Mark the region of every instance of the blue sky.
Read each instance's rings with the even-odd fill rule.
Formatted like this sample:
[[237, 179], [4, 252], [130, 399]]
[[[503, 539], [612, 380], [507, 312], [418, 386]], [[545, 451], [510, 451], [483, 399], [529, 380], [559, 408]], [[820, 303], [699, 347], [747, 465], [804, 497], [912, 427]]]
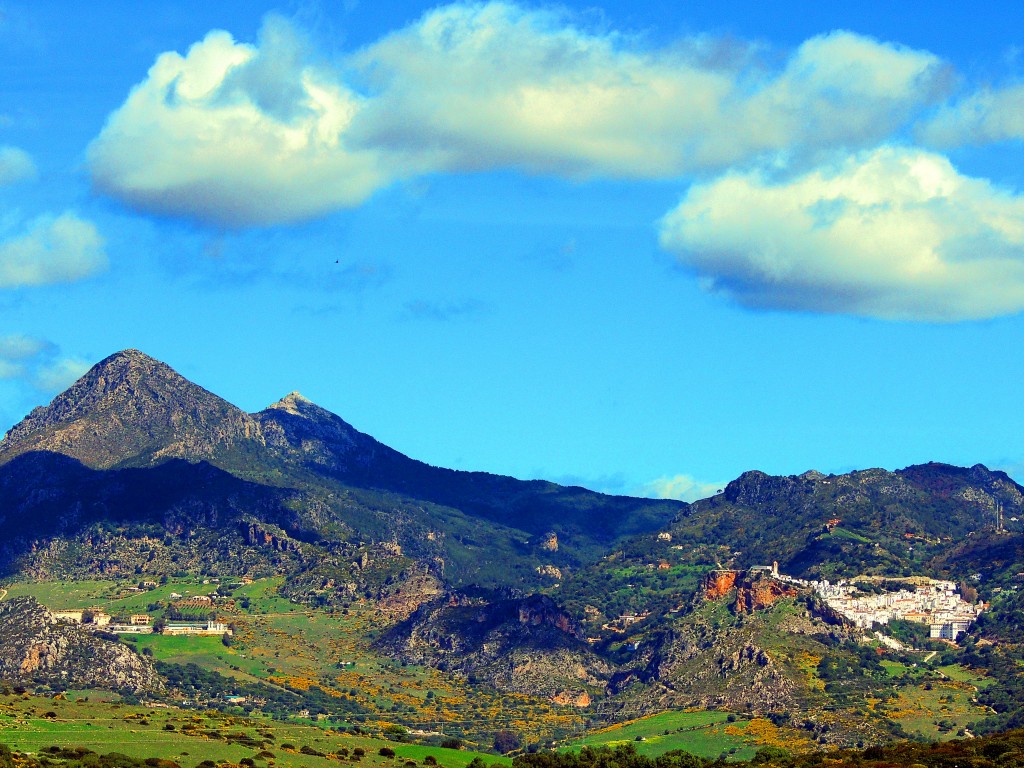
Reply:
[[906, 3], [897, 15], [875, 3], [489, 3], [359, 2], [0, 2], [0, 431], [8, 428], [108, 353], [138, 347], [247, 410], [257, 410], [296, 389], [387, 444], [432, 464], [577, 483], [604, 491], [694, 498], [751, 468], [785, 474], [943, 461], [999, 467], [1024, 480], [1020, 383], [1024, 375], [1024, 17], [1017, 4]]

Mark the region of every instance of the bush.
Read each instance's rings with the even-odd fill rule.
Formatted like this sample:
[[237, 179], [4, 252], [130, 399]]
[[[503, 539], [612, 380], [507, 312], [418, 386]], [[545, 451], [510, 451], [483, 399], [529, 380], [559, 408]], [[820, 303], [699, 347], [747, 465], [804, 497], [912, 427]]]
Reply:
[[383, 757], [393, 758], [396, 754], [394, 750], [388, 747], [381, 747], [378, 752], [379, 755]]

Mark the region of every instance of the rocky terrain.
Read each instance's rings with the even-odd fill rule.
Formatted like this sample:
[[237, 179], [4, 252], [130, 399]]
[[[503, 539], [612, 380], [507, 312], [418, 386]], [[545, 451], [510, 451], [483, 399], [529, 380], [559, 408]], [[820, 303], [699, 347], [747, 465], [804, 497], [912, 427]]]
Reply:
[[539, 693], [562, 703], [586, 706], [595, 692], [603, 695], [611, 669], [608, 664], [589, 648], [578, 622], [548, 597], [537, 595], [524, 598], [498, 594], [457, 592], [448, 594], [421, 606], [405, 621], [394, 627], [379, 644], [406, 662], [431, 666], [485, 681], [502, 690], [521, 693]]
[[781, 571], [797, 576], [832, 578], [875, 571], [899, 574], [908, 569], [918, 572], [942, 569], [943, 563], [955, 546], [970, 534], [996, 528], [998, 514], [1003, 529], [1012, 534], [1024, 531], [1024, 490], [1003, 473], [977, 465], [968, 469], [934, 463], [893, 471], [870, 469], [833, 476], [811, 471], [798, 476], [776, 477], [749, 471], [727, 485], [723, 493], [698, 502], [683, 512], [668, 529], [676, 543], [693, 546], [718, 541], [730, 547], [723, 564], [727, 567], [766, 565], [777, 559]]
[[57, 690], [69, 687], [95, 688], [134, 693], [153, 692], [164, 687], [151, 662], [117, 641], [84, 631], [79, 625], [52, 622], [52, 617], [39, 603], [28, 597], [0, 601], [0, 679], [16, 684], [29, 685], [45, 685]]

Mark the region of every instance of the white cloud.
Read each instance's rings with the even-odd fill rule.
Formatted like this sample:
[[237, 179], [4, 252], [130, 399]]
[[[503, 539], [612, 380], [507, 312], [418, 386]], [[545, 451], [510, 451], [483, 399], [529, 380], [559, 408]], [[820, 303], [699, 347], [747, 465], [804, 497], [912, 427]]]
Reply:
[[920, 140], [932, 146], [947, 148], [968, 144], [981, 144], [1009, 140], [1024, 140], [1024, 83], [997, 89], [983, 89], [957, 102], [946, 105], [918, 129], [917, 134]]
[[644, 485], [637, 491], [637, 495], [661, 499], [674, 499], [688, 502], [692, 502], [715, 495], [720, 490], [726, 486], [722, 483], [709, 483], [700, 481], [688, 475], [678, 474], [674, 476], [664, 476]]
[[376, 190], [398, 179], [424, 173], [504, 168], [572, 177], [670, 178], [777, 153], [800, 157], [824, 148], [865, 146], [886, 136], [935, 95], [944, 81], [942, 64], [935, 56], [841, 31], [812, 39], [800, 46], [780, 69], [759, 65], [750, 48], [705, 38], [687, 39], [653, 50], [622, 34], [585, 32], [557, 13], [497, 3], [446, 5], [330, 67], [308, 63], [312, 56], [285, 20], [269, 18], [257, 46], [235, 42], [227, 32], [213, 31], [184, 55], [163, 53], [91, 145], [88, 158], [96, 187], [138, 209], [229, 227], [282, 223], [361, 203]]
[[428, 13], [418, 24], [390, 35], [360, 53], [354, 61], [370, 74], [377, 93], [353, 125], [353, 132], [367, 143], [429, 153], [442, 168], [460, 170], [505, 167], [572, 176], [673, 177], [749, 159], [764, 152], [803, 152], [821, 147], [875, 142], [901, 124], [915, 108], [931, 99], [944, 71], [936, 57], [841, 31], [811, 39], [798, 48], [780, 72], [762, 68], [742, 52], [732, 60], [708, 60], [709, 39], [692, 37], [660, 50], [646, 50], [621, 34], [591, 35], [565, 23], [560, 16], [501, 3], [450, 6]]
[[204, 223], [228, 227], [272, 224], [310, 217], [335, 209], [359, 204], [393, 177], [382, 169], [376, 151], [349, 148], [345, 133], [362, 100], [329, 73], [303, 63], [303, 45], [285, 21], [268, 19], [258, 47], [237, 43], [227, 32], [213, 31], [184, 55], [164, 52], [87, 150], [95, 187], [141, 210], [199, 220]]
[[36, 166], [28, 153], [18, 148], [10, 146], [0, 146], [0, 186], [5, 186], [25, 180], [33, 179], [36, 175]]
[[107, 262], [103, 239], [94, 225], [70, 212], [66, 212], [58, 216], [40, 216], [28, 224], [22, 232], [0, 240], [0, 289], [76, 281], [90, 276], [106, 268]]
[[854, 155], [837, 166], [818, 170], [793, 179], [774, 181], [761, 172], [733, 173], [692, 187], [678, 206], [661, 221], [661, 244], [704, 278], [708, 286], [752, 307], [839, 313], [894, 319], [948, 321], [994, 317], [1024, 311], [1024, 198], [999, 189], [987, 181], [963, 176], [944, 157], [916, 149], [884, 147]]
[[19, 379], [25, 374], [25, 367], [19, 363], [14, 362], [0, 358], [0, 380]]
[[21, 361], [35, 357], [46, 351], [52, 349], [52, 344], [44, 340], [19, 334], [0, 337], [0, 359], [11, 361]]
[[15, 380], [23, 382], [37, 390], [52, 393], [63, 390], [88, 370], [89, 364], [80, 358], [61, 356], [58, 347], [48, 340], [22, 335], [10, 335], [0, 337], [0, 380]]
[[37, 389], [47, 392], [60, 392], [67, 388], [88, 371], [91, 366], [89, 362], [77, 357], [64, 357], [53, 361], [39, 367], [34, 373], [33, 384]]

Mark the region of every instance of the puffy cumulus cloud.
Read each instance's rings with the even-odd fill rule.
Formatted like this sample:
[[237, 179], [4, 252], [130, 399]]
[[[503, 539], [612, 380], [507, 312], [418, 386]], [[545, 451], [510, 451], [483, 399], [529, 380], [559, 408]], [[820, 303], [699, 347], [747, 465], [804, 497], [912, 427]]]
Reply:
[[709, 483], [700, 481], [688, 475], [678, 474], [672, 477], [667, 476], [659, 478], [644, 485], [637, 491], [638, 495], [652, 498], [665, 499], [673, 499], [690, 502], [709, 497], [714, 495], [725, 486], [721, 483]]
[[34, 178], [36, 174], [36, 167], [30, 155], [23, 150], [10, 146], [0, 146], [0, 186], [8, 185]]
[[286, 22], [270, 17], [262, 30], [259, 47], [236, 42], [226, 31], [212, 31], [185, 54], [163, 53], [89, 147], [88, 160], [95, 186], [140, 210], [192, 219], [222, 227], [275, 224], [309, 217], [337, 208], [359, 204], [381, 186], [393, 180], [394, 173], [384, 170], [378, 152], [351, 147], [345, 135], [362, 99], [327, 71], [304, 63], [306, 54], [302, 40]]
[[966, 144], [981, 144], [1009, 140], [1024, 140], [1024, 84], [1017, 84], [999, 89], [983, 89], [961, 100], [944, 106], [930, 119], [922, 124], [917, 131], [918, 138], [927, 144], [938, 147], [954, 147]]
[[78, 281], [106, 269], [108, 263], [104, 241], [94, 224], [68, 211], [58, 216], [43, 215], [30, 222], [21, 233], [7, 235], [6, 240], [0, 232], [0, 289]]
[[309, 64], [313, 56], [287, 21], [270, 17], [256, 46], [237, 42], [227, 32], [213, 31], [184, 54], [164, 52], [93, 142], [87, 155], [96, 187], [138, 209], [229, 227], [281, 223], [360, 203], [376, 190], [404, 177], [425, 173], [505, 168], [572, 177], [670, 178], [771, 154], [804, 155], [823, 148], [868, 146], [898, 127], [942, 88], [944, 68], [933, 55], [841, 31], [808, 40], [779, 67], [764, 66], [750, 47], [697, 36], [657, 50], [621, 33], [585, 31], [559, 13], [494, 2], [443, 6], [331, 66]]
[[0, 380], [16, 380], [27, 384], [33, 388], [44, 392], [51, 393], [63, 390], [85, 373], [89, 367], [88, 363], [76, 357], [61, 356], [59, 347], [48, 340], [22, 335], [0, 336]]
[[390, 35], [356, 55], [353, 62], [368, 74], [375, 94], [353, 125], [353, 133], [369, 145], [424, 152], [441, 168], [461, 170], [507, 167], [573, 176], [670, 177], [740, 161], [765, 152], [794, 151], [875, 141], [893, 130], [938, 90], [944, 69], [936, 57], [841, 31], [809, 40], [797, 49], [780, 71], [760, 67], [746, 49], [724, 56], [711, 54], [722, 48], [707, 38], [687, 39], [665, 49], [647, 50], [623, 35], [586, 33], [556, 14], [500, 3], [482, 5], [449, 5], [427, 14], [419, 23]]
[[692, 186], [679, 205], [660, 222], [661, 244], [705, 279], [707, 286], [751, 307], [852, 314], [879, 318], [936, 321], [990, 318], [1024, 310], [1024, 198], [999, 189], [987, 181], [963, 176], [942, 156], [911, 148], [884, 147], [854, 155], [838, 166], [777, 182], [760, 173], [734, 173]]

